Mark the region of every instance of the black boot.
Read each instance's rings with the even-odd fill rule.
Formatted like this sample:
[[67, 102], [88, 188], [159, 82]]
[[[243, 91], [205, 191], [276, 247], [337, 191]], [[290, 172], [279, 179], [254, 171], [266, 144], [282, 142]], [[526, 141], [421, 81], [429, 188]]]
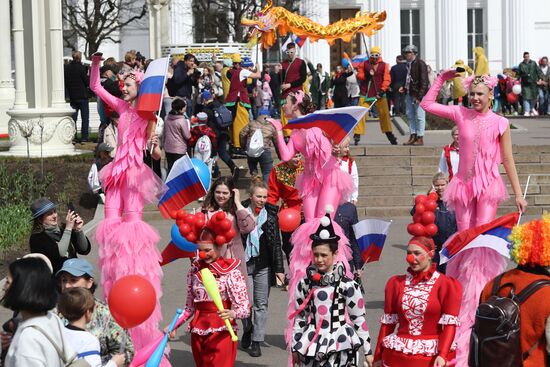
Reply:
[[391, 144], [392, 145], [397, 145], [398, 143], [396, 138], [393, 133], [394, 132], [387, 132], [385, 133], [387, 137]]
[[261, 352], [260, 343], [255, 341], [253, 341], [249, 350], [248, 351], [249, 355], [252, 357], [259, 357], [262, 355]]
[[361, 138], [359, 134], [354, 134], [354, 145], [356, 145], [357, 146], [360, 141]]
[[244, 331], [243, 335], [241, 339], [241, 349], [245, 349], [245, 350], [249, 348], [251, 344], [251, 338], [253, 330], [253, 327], [251, 327], [248, 331]]

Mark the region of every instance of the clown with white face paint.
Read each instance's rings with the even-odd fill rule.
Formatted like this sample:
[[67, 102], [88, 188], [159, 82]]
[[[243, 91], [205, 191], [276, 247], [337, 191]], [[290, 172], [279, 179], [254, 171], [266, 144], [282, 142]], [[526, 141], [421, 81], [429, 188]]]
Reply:
[[[457, 76], [456, 70], [447, 70], [439, 75], [421, 103], [421, 107], [426, 111], [455, 122], [460, 132], [460, 157], [458, 169], [445, 192], [443, 198], [449, 208], [455, 210], [458, 231], [482, 225], [495, 219], [499, 203], [508, 198], [508, 192], [499, 171], [500, 162], [505, 167], [515, 198], [515, 204], [520, 212], [525, 212], [528, 204], [523, 197], [512, 153], [511, 134], [508, 120], [492, 112], [490, 106], [493, 99], [493, 89], [497, 82], [497, 78], [485, 75], [466, 78], [463, 82], [473, 109], [460, 106], [449, 106], [438, 104], [435, 99], [444, 82]], [[459, 367], [467, 366], [468, 348], [471, 326], [473, 322], [481, 290], [486, 283], [504, 270], [505, 263], [501, 255], [489, 248], [474, 248], [456, 255], [448, 264], [446, 274], [459, 280], [464, 288], [463, 302], [461, 310], [461, 325], [457, 333], [458, 350], [457, 357]]]
[[[101, 54], [95, 54], [92, 58], [92, 64], [90, 78], [90, 87], [98, 97], [119, 114], [118, 131], [118, 147], [113, 161], [100, 171], [100, 180], [106, 192], [105, 209], [105, 219], [99, 223], [96, 232], [96, 237], [99, 247], [99, 263], [102, 275], [101, 279], [106, 299], [114, 282], [127, 275], [140, 275], [149, 280], [155, 289], [157, 297], [157, 306], [150, 318], [140, 325], [130, 330], [131, 336], [137, 351], [162, 334], [157, 326], [162, 317], [158, 300], [162, 294], [161, 287], [162, 272], [159, 263], [160, 255], [156, 245], [160, 239], [156, 230], [142, 220], [142, 214], [145, 203], [150, 203], [163, 191], [164, 184], [143, 161], [144, 150], [151, 144], [155, 144], [153, 158], [161, 155], [158, 146], [158, 138], [153, 132], [152, 123], [141, 117], [137, 112], [136, 107], [139, 87], [144, 75], [138, 71], [132, 71], [125, 76], [121, 99], [114, 97], [101, 86], [99, 78], [99, 67], [101, 60]], [[164, 358], [161, 365], [166, 366], [170, 364]]]

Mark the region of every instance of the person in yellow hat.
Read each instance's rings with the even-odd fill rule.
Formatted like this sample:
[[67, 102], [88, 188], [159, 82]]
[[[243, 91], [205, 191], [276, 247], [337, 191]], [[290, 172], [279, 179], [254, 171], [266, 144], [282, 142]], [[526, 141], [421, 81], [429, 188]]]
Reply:
[[[384, 62], [381, 56], [382, 51], [379, 46], [373, 46], [371, 49], [369, 60], [361, 63], [359, 67], [358, 78], [360, 82], [360, 93], [361, 95], [359, 104], [368, 108], [373, 102], [378, 112], [381, 131], [385, 134], [392, 145], [397, 145], [397, 140], [392, 131], [392, 127], [386, 94], [391, 82], [389, 64]], [[361, 126], [354, 131], [354, 134], [364, 134], [364, 120], [360, 122]]]
[[466, 64], [462, 61], [464, 60], [458, 59], [452, 67], [454, 69], [461, 68], [465, 70], [464, 72], [457, 73], [457, 76], [453, 79], [452, 96], [455, 105], [459, 105], [459, 100], [462, 96], [462, 106], [468, 106], [468, 97], [463, 85], [462, 82], [465, 77], [473, 74], [473, 70]]

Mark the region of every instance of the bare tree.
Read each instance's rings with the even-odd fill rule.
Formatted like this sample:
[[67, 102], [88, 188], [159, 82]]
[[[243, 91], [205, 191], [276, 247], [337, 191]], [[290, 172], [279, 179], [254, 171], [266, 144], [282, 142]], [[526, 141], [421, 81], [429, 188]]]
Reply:
[[89, 57], [97, 51], [102, 42], [109, 40], [115, 43], [120, 43], [120, 38], [116, 35], [124, 28], [145, 16], [147, 12], [147, 2], [144, 0], [140, 1], [134, 0], [62, 0], [63, 9], [64, 31], [64, 42], [66, 46], [75, 49], [79, 48], [76, 46], [77, 38], [82, 38], [85, 42], [85, 47], [84, 54]]

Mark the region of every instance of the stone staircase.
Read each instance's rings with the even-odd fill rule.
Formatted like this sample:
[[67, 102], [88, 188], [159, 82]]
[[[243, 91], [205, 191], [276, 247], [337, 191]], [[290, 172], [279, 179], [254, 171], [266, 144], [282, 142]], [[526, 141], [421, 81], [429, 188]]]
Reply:
[[[430, 189], [432, 177], [437, 171], [441, 151], [439, 147], [372, 146], [371, 146], [352, 146], [351, 152], [357, 162], [360, 179], [359, 199], [357, 206], [359, 218], [390, 218], [408, 216], [416, 194], [426, 193]], [[550, 145], [538, 146], [514, 146], [513, 150], [522, 190], [524, 190], [528, 175], [532, 175], [529, 186], [527, 199], [529, 203], [528, 215], [540, 215], [545, 210], [550, 211]], [[242, 199], [248, 197], [247, 190], [250, 182], [250, 178], [247, 173], [237, 185], [240, 190]], [[499, 214], [504, 214], [516, 210], [512, 198], [502, 204], [499, 209]], [[161, 217], [156, 208], [148, 205], [145, 215], [149, 217]], [[219, 161], [219, 165], [222, 175], [229, 175], [229, 170], [223, 162]], [[236, 164], [247, 168], [246, 159], [235, 159]], [[511, 189], [503, 167], [501, 171], [511, 194]], [[199, 207], [197, 202], [187, 205], [186, 210]]]

